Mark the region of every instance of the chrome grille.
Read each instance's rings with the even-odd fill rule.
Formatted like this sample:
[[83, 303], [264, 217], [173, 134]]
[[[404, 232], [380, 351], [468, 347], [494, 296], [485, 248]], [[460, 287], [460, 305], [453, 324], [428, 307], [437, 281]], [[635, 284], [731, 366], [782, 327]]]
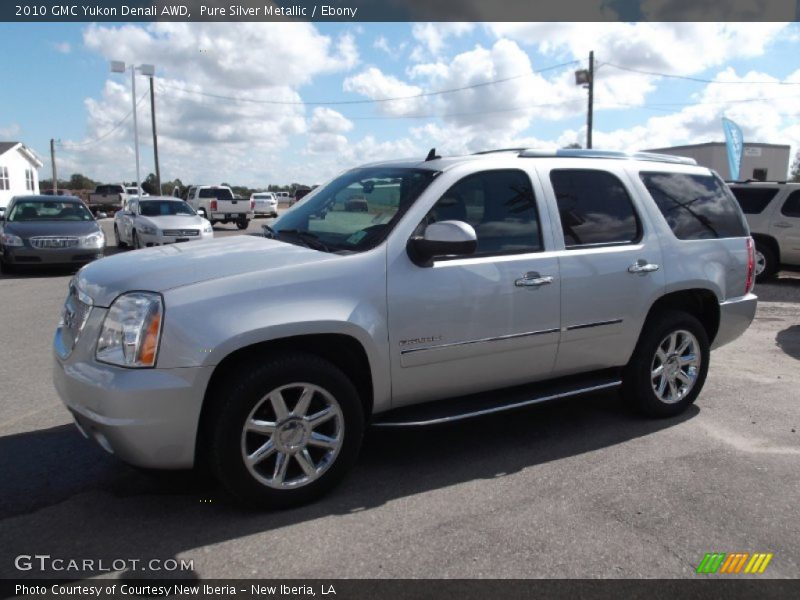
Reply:
[[40, 249], [56, 249], [77, 247], [79, 244], [79, 238], [75, 237], [50, 236], [48, 237], [33, 237], [29, 240], [32, 247]]
[[77, 342], [84, 327], [91, 311], [91, 300], [78, 290], [75, 284], [71, 283], [69, 287], [69, 293], [65, 302], [62, 313], [61, 334], [64, 348], [67, 352], [71, 352]]
[[163, 234], [166, 236], [175, 237], [195, 237], [199, 235], [199, 230], [191, 229], [173, 229], [171, 230], [163, 230]]

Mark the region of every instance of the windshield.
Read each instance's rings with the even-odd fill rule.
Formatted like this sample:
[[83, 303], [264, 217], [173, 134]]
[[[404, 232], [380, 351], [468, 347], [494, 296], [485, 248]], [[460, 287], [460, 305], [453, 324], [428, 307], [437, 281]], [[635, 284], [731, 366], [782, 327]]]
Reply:
[[229, 200], [233, 199], [233, 195], [230, 189], [224, 188], [207, 188], [199, 190], [199, 198], [215, 198], [221, 200]]
[[21, 201], [15, 203], [8, 217], [8, 221], [18, 222], [23, 221], [92, 221], [93, 217], [89, 210], [81, 203], [77, 202], [39, 201]]
[[399, 218], [423, 192], [439, 172], [433, 170], [390, 167], [376, 167], [351, 170], [309, 193], [303, 200], [275, 222], [273, 229], [276, 236], [285, 241], [293, 241], [292, 236], [301, 235], [306, 238], [311, 236], [330, 251], [349, 251], [360, 252], [374, 247], [383, 241]]
[[102, 185], [96, 187], [96, 193], [101, 194], [113, 194], [124, 193], [123, 187], [119, 185]]
[[166, 200], [161, 201], [140, 201], [140, 215], [152, 217], [158, 216], [183, 215], [195, 215], [194, 211], [189, 205], [182, 201]]

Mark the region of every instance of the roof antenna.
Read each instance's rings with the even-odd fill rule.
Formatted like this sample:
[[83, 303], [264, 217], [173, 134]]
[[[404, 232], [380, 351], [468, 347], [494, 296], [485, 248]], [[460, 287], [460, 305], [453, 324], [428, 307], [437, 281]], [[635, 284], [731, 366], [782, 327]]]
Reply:
[[431, 148], [425, 160], [426, 162], [441, 158], [441, 156], [436, 155], [436, 153], [435, 148]]

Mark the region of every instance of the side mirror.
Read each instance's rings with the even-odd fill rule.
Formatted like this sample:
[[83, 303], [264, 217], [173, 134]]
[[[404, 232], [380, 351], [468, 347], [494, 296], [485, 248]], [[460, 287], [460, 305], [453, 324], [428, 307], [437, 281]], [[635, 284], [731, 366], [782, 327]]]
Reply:
[[108, 218], [108, 214], [105, 212], [97, 212], [96, 214], [96, 218], [99, 219], [103, 219]]
[[415, 237], [410, 239], [407, 246], [407, 251], [411, 261], [420, 266], [431, 266], [433, 257], [448, 256], [467, 256], [473, 254], [477, 247], [477, 236], [473, 227], [466, 222], [453, 220], [432, 223], [427, 226], [422, 237]]

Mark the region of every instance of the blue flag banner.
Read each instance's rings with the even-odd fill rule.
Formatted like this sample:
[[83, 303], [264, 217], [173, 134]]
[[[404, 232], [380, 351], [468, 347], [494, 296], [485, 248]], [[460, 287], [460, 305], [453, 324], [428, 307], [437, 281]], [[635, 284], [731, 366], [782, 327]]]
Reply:
[[726, 141], [729, 170], [729, 175], [730, 179], [735, 181], [739, 180], [741, 161], [743, 153], [743, 136], [740, 127], [734, 122], [727, 118], [723, 117], [723, 127]]

